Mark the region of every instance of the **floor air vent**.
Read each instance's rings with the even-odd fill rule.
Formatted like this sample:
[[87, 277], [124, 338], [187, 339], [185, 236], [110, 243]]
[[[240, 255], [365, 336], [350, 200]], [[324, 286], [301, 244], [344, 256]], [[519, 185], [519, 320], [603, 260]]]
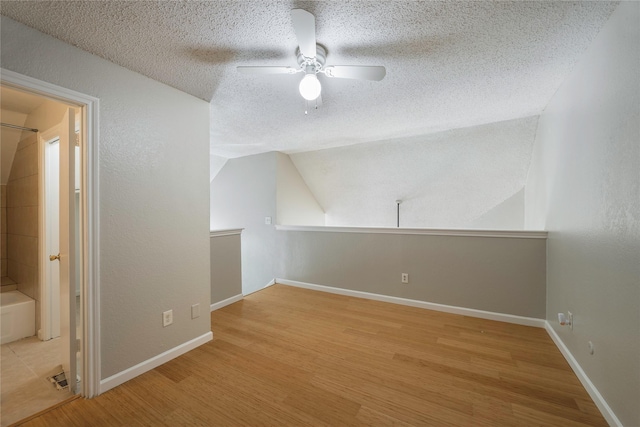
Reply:
[[46, 378], [53, 384], [54, 384], [57, 390], [64, 390], [68, 388], [68, 383], [65, 375], [63, 371], [59, 373]]

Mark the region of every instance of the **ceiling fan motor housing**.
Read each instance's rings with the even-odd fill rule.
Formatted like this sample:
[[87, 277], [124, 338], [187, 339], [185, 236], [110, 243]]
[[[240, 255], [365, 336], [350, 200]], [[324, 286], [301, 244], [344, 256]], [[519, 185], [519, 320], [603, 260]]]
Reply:
[[313, 67], [316, 73], [321, 72], [326, 62], [326, 49], [322, 46], [316, 43], [316, 56], [313, 58], [308, 58], [303, 55], [298, 47], [296, 50], [297, 61], [302, 70], [306, 71], [309, 66]]

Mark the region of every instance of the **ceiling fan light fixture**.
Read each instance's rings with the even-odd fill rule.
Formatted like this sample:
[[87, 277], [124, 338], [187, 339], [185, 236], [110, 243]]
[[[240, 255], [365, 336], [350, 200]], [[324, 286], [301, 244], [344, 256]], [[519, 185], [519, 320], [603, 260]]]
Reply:
[[298, 43], [296, 54], [298, 67], [282, 66], [238, 66], [237, 69], [240, 73], [259, 75], [306, 73], [299, 83], [299, 92], [306, 101], [315, 101], [315, 108], [322, 104], [321, 92], [322, 86], [316, 74], [322, 73], [329, 79], [333, 78], [378, 81], [384, 78], [387, 70], [382, 66], [348, 65], [332, 65], [326, 66], [327, 51], [325, 47], [317, 43], [316, 36], [315, 18], [313, 14], [305, 10], [296, 8], [291, 11], [292, 24]]
[[303, 98], [309, 101], [315, 100], [320, 96], [321, 90], [321, 85], [315, 73], [309, 73], [304, 76], [299, 85], [299, 91]]

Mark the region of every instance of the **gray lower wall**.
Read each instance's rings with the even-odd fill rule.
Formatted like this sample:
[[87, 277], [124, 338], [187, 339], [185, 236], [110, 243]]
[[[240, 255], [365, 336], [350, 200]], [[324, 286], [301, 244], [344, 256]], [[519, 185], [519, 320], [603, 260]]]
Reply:
[[242, 294], [241, 239], [241, 234], [239, 232], [234, 234], [216, 235], [212, 234], [210, 237], [210, 254], [211, 276], [211, 304]]
[[[545, 279], [546, 239], [380, 234], [372, 233], [323, 232], [305, 231], [279, 231], [280, 267], [277, 277], [321, 285], [507, 314], [544, 319], [546, 288]], [[401, 273], [409, 273], [409, 284], [401, 284]]]
[[[276, 152], [228, 160], [211, 184], [211, 225], [213, 229], [242, 228], [242, 293], [247, 294], [261, 289], [273, 279], [278, 278], [474, 309], [544, 319], [545, 315], [545, 243], [545, 239], [416, 235], [314, 231], [276, 231], [273, 225], [266, 225], [263, 217], [276, 215]], [[410, 274], [410, 283], [406, 285], [400, 283], [401, 272]], [[212, 247], [212, 272], [216, 268], [213, 263], [215, 255]]]

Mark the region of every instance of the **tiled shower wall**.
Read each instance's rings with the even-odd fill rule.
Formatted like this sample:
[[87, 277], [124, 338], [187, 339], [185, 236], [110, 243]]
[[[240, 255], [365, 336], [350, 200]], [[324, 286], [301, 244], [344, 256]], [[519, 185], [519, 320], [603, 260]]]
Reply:
[[6, 191], [7, 203], [7, 241], [8, 275], [18, 286], [19, 291], [36, 300], [36, 329], [40, 328], [39, 314], [40, 310], [39, 298], [40, 294], [38, 275], [38, 188], [39, 184], [38, 167], [38, 155], [37, 134], [32, 134], [21, 141], [18, 145], [15, 155]]

